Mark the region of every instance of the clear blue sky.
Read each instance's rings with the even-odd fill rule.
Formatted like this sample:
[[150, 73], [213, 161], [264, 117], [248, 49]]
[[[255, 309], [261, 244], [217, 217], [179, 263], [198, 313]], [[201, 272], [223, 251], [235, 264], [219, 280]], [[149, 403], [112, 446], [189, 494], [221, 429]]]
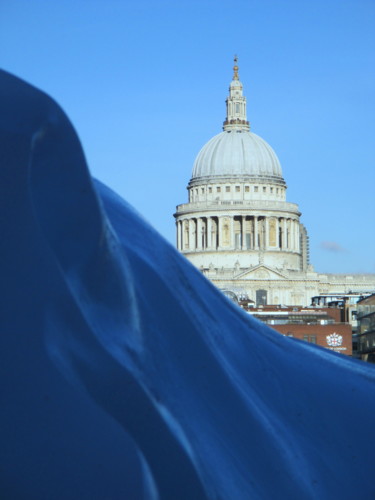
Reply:
[[238, 53], [241, 78], [248, 103], [248, 115], [253, 131], [264, 138], [275, 150], [280, 160], [288, 187], [287, 200], [298, 204], [310, 236], [311, 260], [318, 272], [375, 272], [375, 0], [238, 0], [234, 2], [215, 0], [118, 0], [13, 0], [0, 2], [0, 49], [1, 67], [43, 89], [57, 100], [69, 115], [79, 133], [92, 174], [123, 196], [171, 242], [175, 242], [174, 211], [176, 205], [188, 201], [186, 188], [196, 154], [206, 141], [220, 131], [225, 115], [225, 100], [232, 75], [233, 55]]

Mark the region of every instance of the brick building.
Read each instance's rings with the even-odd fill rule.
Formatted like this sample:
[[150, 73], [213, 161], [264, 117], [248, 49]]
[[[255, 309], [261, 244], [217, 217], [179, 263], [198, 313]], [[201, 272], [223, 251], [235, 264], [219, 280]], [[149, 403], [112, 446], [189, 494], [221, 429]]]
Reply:
[[345, 312], [344, 308], [333, 307], [321, 308], [309, 307], [305, 308], [296, 306], [265, 306], [256, 308], [252, 307], [247, 307], [243, 305], [247, 312], [282, 334], [291, 337], [297, 338], [329, 349], [342, 354], [352, 356], [352, 328], [350, 324], [344, 322], [344, 318]]
[[332, 324], [307, 324], [299, 325], [295, 324], [279, 325], [271, 326], [276, 330], [285, 335], [316, 344], [334, 351], [351, 356], [352, 354], [352, 330], [350, 325], [346, 323], [334, 323]]

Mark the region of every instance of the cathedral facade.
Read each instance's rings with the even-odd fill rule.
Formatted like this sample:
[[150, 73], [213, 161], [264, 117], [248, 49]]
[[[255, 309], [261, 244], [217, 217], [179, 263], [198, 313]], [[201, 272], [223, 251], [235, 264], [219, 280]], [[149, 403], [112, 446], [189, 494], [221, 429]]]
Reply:
[[320, 274], [315, 272], [309, 261], [309, 241], [307, 231], [300, 220], [299, 205], [287, 201], [286, 192], [287, 188], [277, 156], [269, 144], [250, 130], [246, 109], [246, 100], [238, 73], [237, 59], [235, 58], [234, 72], [226, 102], [226, 116], [222, 132], [216, 135], [204, 145], [196, 158], [188, 188], [188, 203], [178, 205], [175, 213], [178, 249], [220, 289], [238, 299], [250, 300], [258, 304], [310, 305], [312, 297], [323, 294], [368, 293], [375, 290], [375, 275], [348, 275]]

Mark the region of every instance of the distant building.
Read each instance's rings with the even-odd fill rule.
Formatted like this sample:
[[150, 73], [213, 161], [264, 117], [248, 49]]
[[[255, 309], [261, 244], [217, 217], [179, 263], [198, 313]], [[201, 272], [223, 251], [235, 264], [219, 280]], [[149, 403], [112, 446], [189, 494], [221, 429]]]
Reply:
[[276, 306], [263, 306], [256, 308], [242, 305], [249, 314], [263, 322], [284, 335], [295, 338], [324, 347], [339, 353], [352, 356], [352, 329], [350, 324], [344, 322], [344, 307], [339, 307], [319, 308], [311, 307], [305, 308], [296, 306], [292, 307]]
[[272, 327], [281, 333], [288, 336], [298, 338], [305, 341], [316, 344], [342, 354], [352, 356], [352, 334], [350, 325], [346, 323], [342, 323], [338, 324], [316, 325], [280, 325]]
[[262, 138], [251, 132], [246, 111], [246, 99], [243, 94], [243, 86], [239, 79], [237, 61], [235, 57], [234, 73], [226, 103], [226, 117], [222, 131], [204, 145], [196, 158], [188, 188], [189, 197], [187, 203], [179, 205], [176, 211], [177, 247], [202, 273], [229, 296], [246, 297], [257, 305], [278, 304], [310, 305], [311, 297], [330, 294], [371, 293], [375, 290], [375, 275], [320, 274], [314, 271], [309, 259], [309, 241], [307, 231], [300, 219], [299, 205], [286, 201], [287, 188], [279, 161], [274, 151]]
[[353, 333], [357, 332], [358, 325], [357, 316], [357, 305], [359, 301], [367, 296], [372, 295], [369, 293], [350, 293], [322, 294], [312, 298], [312, 305], [318, 307], [339, 307], [343, 309], [343, 315], [342, 320], [346, 322], [351, 324]]
[[375, 363], [375, 294], [362, 299], [358, 302], [357, 307], [358, 329], [357, 343], [358, 354], [362, 360]]

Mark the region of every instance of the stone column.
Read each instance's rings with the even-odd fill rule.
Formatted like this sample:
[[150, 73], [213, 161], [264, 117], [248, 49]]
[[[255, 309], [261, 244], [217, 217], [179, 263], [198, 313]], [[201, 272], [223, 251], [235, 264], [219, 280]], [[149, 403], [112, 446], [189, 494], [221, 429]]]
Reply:
[[275, 231], [276, 245], [276, 249], [279, 249], [279, 218], [277, 217], [275, 217]]
[[230, 247], [233, 249], [235, 249], [235, 240], [234, 223], [234, 216], [231, 216], [230, 219], [230, 232], [231, 242]]
[[207, 239], [208, 241], [207, 232], [207, 217], [203, 218], [202, 219], [202, 246], [205, 251], [207, 248]]
[[192, 219], [190, 219], [189, 222], [189, 250], [195, 250], [195, 221]]
[[207, 239], [207, 249], [211, 249], [212, 247], [212, 221], [211, 217], [207, 217], [206, 237]]
[[300, 239], [299, 228], [299, 224], [297, 220], [295, 222], [295, 242], [296, 250], [299, 254], [300, 250]]
[[258, 216], [254, 216], [254, 249], [259, 249], [259, 242], [258, 225]]
[[222, 222], [223, 217], [222, 216], [218, 216], [217, 229], [217, 235], [218, 249], [221, 249], [222, 245], [222, 239], [223, 235], [222, 228]]
[[197, 218], [196, 228], [197, 246], [197, 250], [202, 250], [202, 220], [201, 218]]
[[269, 217], [265, 217], [264, 222], [264, 240], [265, 238], [264, 244], [264, 248], [266, 251], [269, 247]]
[[246, 216], [242, 216], [241, 221], [241, 236], [242, 250], [246, 250]]
[[182, 223], [179, 219], [176, 224], [177, 234], [177, 248], [180, 252], [182, 249]]
[[294, 249], [294, 236], [293, 223], [293, 219], [289, 219], [289, 248], [292, 252]]
[[282, 249], [285, 250], [287, 249], [287, 226], [286, 219], [284, 216], [283, 220], [282, 235]]
[[211, 239], [212, 244], [212, 248], [216, 250], [219, 246], [219, 228], [220, 220], [218, 216], [213, 223], [215, 223], [216, 229], [216, 231], [210, 236], [214, 237]]
[[182, 247], [183, 251], [188, 251], [190, 246], [190, 240], [189, 221], [186, 219], [185, 218], [182, 222], [182, 230], [183, 234], [182, 241]]

